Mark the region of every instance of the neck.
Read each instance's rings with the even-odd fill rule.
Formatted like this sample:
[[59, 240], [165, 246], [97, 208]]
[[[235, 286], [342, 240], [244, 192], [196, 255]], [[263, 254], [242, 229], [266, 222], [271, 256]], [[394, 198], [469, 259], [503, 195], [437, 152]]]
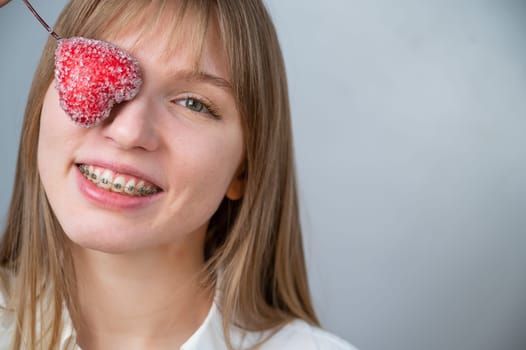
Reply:
[[204, 263], [202, 254], [196, 254], [186, 247], [166, 246], [144, 251], [115, 255], [87, 249], [76, 246], [73, 250], [78, 284], [80, 313], [82, 328], [78, 331], [78, 343], [84, 350], [121, 348], [132, 349], [149, 349], [178, 348], [191, 336], [204, 320], [211, 306], [213, 295], [212, 291], [204, 287], [201, 279]]

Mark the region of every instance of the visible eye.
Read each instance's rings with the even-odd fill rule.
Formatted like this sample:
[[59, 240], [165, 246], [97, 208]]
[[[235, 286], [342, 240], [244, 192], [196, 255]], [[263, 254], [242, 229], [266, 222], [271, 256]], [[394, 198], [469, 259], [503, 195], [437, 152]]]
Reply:
[[217, 108], [211, 102], [207, 100], [205, 101], [202, 99], [191, 96], [185, 96], [187, 97], [177, 99], [173, 102], [188, 109], [193, 112], [198, 113], [206, 114], [213, 118], [218, 120], [222, 119], [219, 113]]
[[192, 111], [200, 113], [211, 113], [207, 105], [206, 105], [202, 102], [194, 98], [190, 97], [185, 97], [187, 98], [181, 99], [176, 101], [176, 103], [191, 110]]

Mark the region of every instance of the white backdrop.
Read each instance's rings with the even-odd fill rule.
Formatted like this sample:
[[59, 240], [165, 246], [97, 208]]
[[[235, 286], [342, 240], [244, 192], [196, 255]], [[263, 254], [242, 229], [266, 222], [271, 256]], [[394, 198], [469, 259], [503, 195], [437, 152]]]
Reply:
[[[281, 39], [288, 70], [310, 280], [317, 309], [325, 327], [356, 345], [360, 350], [444, 350], [526, 350], [526, 67], [526, 2], [519, 0], [396, 0], [331, 0], [325, 1], [267, 0]], [[11, 190], [21, 119], [33, 71], [47, 35], [19, 0], [0, 10], [0, 61], [1, 151], [0, 211], [5, 213]], [[65, 0], [34, 0], [34, 4], [50, 22], [54, 21]]]

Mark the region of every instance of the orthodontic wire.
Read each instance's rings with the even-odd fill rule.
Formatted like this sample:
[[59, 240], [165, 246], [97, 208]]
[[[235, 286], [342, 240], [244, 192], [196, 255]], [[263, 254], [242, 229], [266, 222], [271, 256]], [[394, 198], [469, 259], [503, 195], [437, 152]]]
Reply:
[[22, 0], [31, 12], [48, 32], [51, 36], [53, 36], [56, 40], [60, 40], [62, 39], [44, 20], [33, 7], [29, 2], [28, 0]]

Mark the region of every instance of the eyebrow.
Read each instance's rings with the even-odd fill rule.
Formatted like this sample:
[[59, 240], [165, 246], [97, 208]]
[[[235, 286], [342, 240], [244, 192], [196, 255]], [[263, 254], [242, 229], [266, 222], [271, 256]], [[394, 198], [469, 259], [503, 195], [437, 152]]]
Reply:
[[211, 84], [223, 89], [232, 91], [232, 87], [231, 83], [227, 80], [218, 76], [205, 72], [201, 71], [191, 70], [183, 70], [175, 72], [172, 76], [173, 78], [178, 79], [184, 80], [201, 82]]

